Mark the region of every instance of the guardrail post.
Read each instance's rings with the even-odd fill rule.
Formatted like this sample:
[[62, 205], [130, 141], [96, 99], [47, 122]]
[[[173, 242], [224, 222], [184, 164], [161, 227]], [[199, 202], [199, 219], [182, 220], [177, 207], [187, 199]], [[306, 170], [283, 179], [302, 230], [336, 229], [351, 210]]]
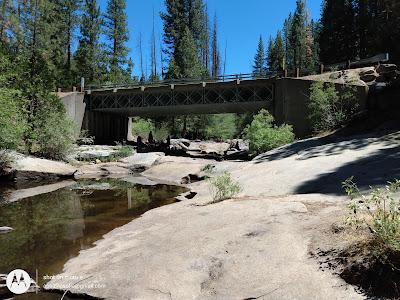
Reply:
[[320, 74], [323, 74], [324, 72], [324, 64], [321, 63], [320, 66]]
[[300, 68], [297, 67], [296, 70], [296, 78], [299, 78], [300, 76]]

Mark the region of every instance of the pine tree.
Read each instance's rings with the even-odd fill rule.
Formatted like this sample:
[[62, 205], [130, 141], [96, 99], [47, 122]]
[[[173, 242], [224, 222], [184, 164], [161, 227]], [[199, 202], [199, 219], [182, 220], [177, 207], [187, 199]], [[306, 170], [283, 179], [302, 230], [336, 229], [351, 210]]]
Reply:
[[304, 67], [305, 63], [305, 59], [304, 58], [306, 53], [305, 49], [306, 33], [306, 8], [304, 0], [296, 0], [296, 9], [293, 18], [291, 30], [290, 41], [290, 46], [293, 53], [293, 66], [295, 69]]
[[293, 57], [293, 53], [290, 42], [291, 37], [292, 33], [291, 31], [292, 29], [293, 18], [291, 12], [286, 20], [285, 18], [283, 29], [284, 42], [285, 54], [286, 69], [292, 69], [294, 68]]
[[196, 44], [191, 32], [189, 28], [186, 26], [182, 37], [177, 47], [176, 52], [174, 56], [177, 61], [179, 61], [178, 67], [178, 71], [179, 77], [185, 78], [189, 78], [193, 79], [200, 78], [204, 75], [204, 70], [199, 59]]
[[205, 5], [203, 0], [185, 0], [185, 7], [184, 7], [186, 18], [186, 23], [188, 27], [192, 34], [194, 40], [198, 49], [201, 50], [203, 40], [207, 26], [205, 22], [205, 12], [206, 14]]
[[[71, 85], [73, 84], [74, 78], [72, 62], [73, 56], [72, 50], [72, 46], [74, 38], [74, 34], [76, 26], [78, 22], [78, 17], [77, 13], [79, 8], [80, 8], [81, 2], [80, 0], [57, 0], [55, 2], [58, 20], [57, 24], [58, 24], [57, 36], [59, 43], [60, 47], [63, 51], [64, 58], [60, 60], [60, 65], [56, 66], [61, 71], [58, 80], [60, 82], [64, 82]], [[55, 36], [53, 40], [56, 40]]]
[[183, 30], [185, 26], [185, 0], [165, 0], [166, 11], [165, 13], [161, 12], [160, 15], [164, 23], [163, 27], [164, 31], [164, 43], [166, 46], [165, 53], [172, 56], [181, 37]]
[[154, 10], [153, 12], [153, 23], [152, 32], [150, 49], [151, 55], [151, 69], [150, 80], [153, 81], [158, 81], [159, 79], [159, 75], [157, 69], [157, 55], [156, 40], [155, 29]]
[[217, 21], [217, 17], [215, 14], [214, 21], [214, 25], [212, 37], [212, 66], [211, 75], [214, 79], [220, 75], [220, 55], [218, 43], [218, 34]]
[[304, 68], [308, 74], [314, 74], [316, 70], [318, 62], [318, 57], [315, 55], [319, 52], [316, 49], [317, 41], [316, 43], [314, 24], [313, 20], [310, 20], [310, 18], [308, 10], [306, 8], [306, 21], [305, 44], [305, 55], [304, 60], [305, 58]]
[[272, 65], [273, 65], [273, 71], [279, 72], [285, 69], [285, 52], [283, 40], [281, 31], [278, 31], [274, 42], [274, 58], [275, 60]]
[[356, 32], [358, 36], [358, 43], [359, 47], [358, 52], [360, 58], [363, 58], [375, 55], [384, 52], [390, 53], [394, 62], [400, 63], [400, 50], [398, 46], [398, 41], [400, 37], [400, 30], [398, 25], [400, 20], [400, 5], [399, 1], [393, 0], [384, 0], [380, 1], [372, 0], [356, 0], [354, 5], [356, 18]]
[[103, 22], [101, 15], [100, 8], [96, 0], [85, 0], [83, 8], [80, 28], [81, 36], [79, 39], [79, 43], [75, 58], [77, 62], [77, 66], [78, 74], [86, 79], [87, 83], [100, 83], [104, 79], [105, 71], [105, 56], [103, 46], [100, 40], [101, 30]]
[[210, 44], [209, 19], [208, 15], [207, 6], [205, 5], [203, 13], [203, 18], [204, 30], [202, 31], [201, 42], [201, 53], [202, 63], [206, 70], [210, 70]]
[[268, 70], [271, 72], [276, 71], [275, 67], [276, 67], [277, 56], [275, 50], [275, 43], [274, 39], [270, 36], [268, 45], [267, 56], [267, 62], [266, 62]]
[[264, 43], [262, 37], [263, 36], [260, 36], [257, 49], [256, 54], [254, 58], [253, 71], [254, 76], [260, 76], [264, 73], [266, 69], [265, 54], [265, 50]]
[[105, 32], [110, 44], [108, 52], [109, 60], [110, 81], [116, 82], [130, 80], [131, 76], [124, 67], [128, 62], [128, 54], [129, 50], [126, 45], [129, 37], [127, 25], [126, 4], [126, 0], [108, 0], [107, 9], [105, 17]]
[[334, 0], [325, 0], [323, 4], [323, 8], [321, 20], [322, 28], [319, 42], [321, 51], [320, 53], [321, 61], [326, 64], [331, 63], [336, 63], [354, 59], [357, 55], [357, 37], [355, 27], [355, 10], [352, 0], [344, 0], [340, 1]]
[[10, 0], [0, 0], [0, 42], [3, 46], [4, 47], [8, 43], [8, 39], [7, 32], [9, 28], [10, 24], [10, 20], [11, 6]]
[[[165, 0], [166, 9], [166, 13], [161, 13], [161, 17], [164, 23], [164, 42], [166, 46], [165, 53], [169, 55], [170, 65], [173, 57], [174, 67], [169, 69], [175, 70], [177, 66], [181, 74], [190, 73], [185, 71], [186, 66], [179, 56], [182, 51], [177, 49], [184, 37], [188, 40], [188, 36], [185, 32], [187, 27], [189, 31], [194, 44], [195, 51], [201, 66], [203, 76], [207, 74], [207, 66], [201, 62], [206, 61], [204, 56], [206, 44], [208, 44], [207, 40], [208, 30], [205, 21], [208, 17], [205, 16], [206, 12], [205, 6], [203, 0]], [[168, 72], [168, 77], [175, 73]]]

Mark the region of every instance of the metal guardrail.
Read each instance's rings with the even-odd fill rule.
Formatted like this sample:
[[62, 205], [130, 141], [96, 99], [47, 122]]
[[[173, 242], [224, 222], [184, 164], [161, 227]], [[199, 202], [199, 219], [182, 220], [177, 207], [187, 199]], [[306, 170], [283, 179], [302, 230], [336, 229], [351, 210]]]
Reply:
[[268, 79], [273, 78], [282, 74], [277, 72], [267, 72], [260, 74], [253, 74], [255, 73], [244, 74], [224, 75], [215, 77], [193, 78], [171, 79], [155, 81], [143, 81], [121, 84], [92, 85], [85, 86], [85, 91], [105, 90], [116, 89], [124, 89], [144, 87], [161, 86], [165, 85], [166, 86], [176, 84], [199, 84], [204, 82], [207, 83], [211, 83], [226, 82], [238, 80]]
[[369, 58], [361, 59], [354, 61], [343, 62], [329, 65], [325, 66], [326, 71], [327, 70], [332, 70], [337, 69], [341, 70], [342, 69], [349, 69], [362, 67], [369, 66], [375, 64], [387, 62], [389, 61], [389, 54], [387, 53], [382, 53], [380, 54], [379, 54]]
[[[93, 85], [89, 85], [83, 89], [86, 91], [107, 90], [118, 89], [127, 89], [145, 87], [165, 86], [177, 84], [190, 84], [211, 83], [226, 82], [238, 80], [270, 79], [276, 77], [282, 76], [283, 77], [293, 77], [310, 75], [312, 74], [306, 74], [300, 70], [292, 70], [293, 72], [286, 70], [281, 72], [264, 72], [260, 74], [250, 73], [244, 74], [224, 75], [215, 77], [193, 78], [171, 79], [152, 81], [136, 81], [131, 83], [117, 84]], [[389, 53], [383, 53], [369, 58], [352, 61], [343, 62], [324, 66], [321, 63], [319, 70], [315, 70], [314, 74], [330, 72], [335, 70], [339, 70], [363, 67], [375, 64], [389, 61]], [[84, 82], [81, 82], [81, 86], [84, 86]]]

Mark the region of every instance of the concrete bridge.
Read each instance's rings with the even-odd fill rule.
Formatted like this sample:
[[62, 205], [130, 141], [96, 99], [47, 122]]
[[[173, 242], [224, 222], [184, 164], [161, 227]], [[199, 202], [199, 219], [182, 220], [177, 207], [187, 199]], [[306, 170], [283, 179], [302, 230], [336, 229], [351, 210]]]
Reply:
[[[215, 80], [201, 81], [166, 81], [145, 85], [138, 84], [89, 87], [85, 90], [84, 99], [86, 106], [82, 127], [88, 130], [91, 135], [95, 136], [98, 143], [107, 143], [127, 139], [130, 117], [138, 116], [143, 117], [169, 116], [199, 114], [256, 112], [263, 108], [268, 109], [275, 118], [277, 124], [287, 123], [293, 125], [295, 133], [298, 137], [303, 137], [310, 133], [310, 128], [307, 117], [307, 102], [309, 98], [309, 88], [313, 81], [299, 78], [279, 78], [271, 76], [265, 76], [261, 78], [253, 78], [251, 74], [245, 75], [236, 75]], [[364, 108], [366, 103], [367, 89], [362, 86], [358, 86], [360, 109]], [[76, 120], [76, 114], [82, 115], [75, 107], [75, 114], [70, 115]]]

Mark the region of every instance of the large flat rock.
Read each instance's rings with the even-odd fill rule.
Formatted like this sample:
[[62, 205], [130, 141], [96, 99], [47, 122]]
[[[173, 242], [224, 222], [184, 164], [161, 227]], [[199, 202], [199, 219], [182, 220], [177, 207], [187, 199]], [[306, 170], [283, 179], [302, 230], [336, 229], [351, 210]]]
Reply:
[[[352, 137], [325, 143], [320, 139], [304, 140], [264, 154], [249, 162], [218, 162], [210, 160], [170, 157], [162, 157], [156, 165], [143, 173], [147, 177], [178, 183], [189, 174], [198, 174], [209, 164], [213, 165], [211, 176], [216, 176], [226, 171], [243, 186], [243, 190], [237, 198], [212, 205], [203, 205], [211, 200], [208, 181], [200, 181], [186, 185], [197, 195], [192, 199], [148, 211], [144, 216], [110, 232], [92, 248], [81, 252], [79, 256], [66, 263], [60, 278], [51, 281], [46, 288], [60, 288], [73, 286], [70, 291], [108, 299], [363, 299], [361, 295], [335, 275], [321, 270], [317, 261], [311, 258], [309, 253], [312, 238], [330, 239], [332, 232], [321, 233], [320, 227], [329, 228], [334, 222], [342, 222], [347, 214], [345, 197], [340, 182], [353, 175], [361, 189], [384, 184], [389, 180], [400, 177], [399, 133], [380, 133]], [[76, 286], [73, 277], [87, 278]]]
[[[247, 299], [268, 295], [264, 299], [361, 299], [361, 296], [339, 279], [326, 272], [319, 271], [318, 264], [309, 258], [308, 247], [310, 232], [303, 228], [315, 226], [320, 216], [311, 222], [307, 219], [311, 217], [304, 202], [308, 199], [294, 196], [274, 199], [245, 199], [230, 201], [208, 206], [194, 207], [183, 202], [150, 211], [141, 218], [111, 232], [92, 249], [82, 251], [78, 257], [71, 260], [66, 264], [60, 278], [51, 281], [45, 288], [59, 288], [65, 286], [72, 286], [71, 291], [108, 299]], [[73, 276], [87, 279], [79, 283], [79, 288], [74, 287]]]
[[77, 170], [77, 168], [63, 162], [44, 159], [19, 155], [20, 156], [15, 157], [12, 166], [16, 178], [29, 180], [38, 177], [72, 177]]

